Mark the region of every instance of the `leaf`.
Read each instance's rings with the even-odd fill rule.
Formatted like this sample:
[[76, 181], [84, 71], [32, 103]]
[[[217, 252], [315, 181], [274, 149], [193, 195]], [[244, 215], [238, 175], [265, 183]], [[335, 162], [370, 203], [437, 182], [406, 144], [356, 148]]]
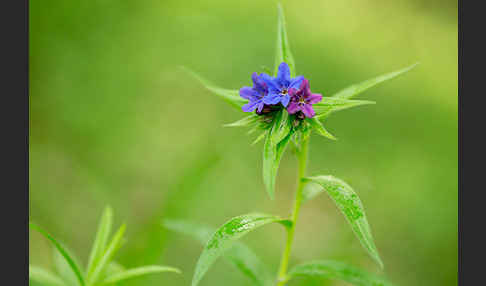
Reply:
[[62, 279], [56, 275], [47, 270], [44, 269], [40, 267], [29, 265], [29, 279], [47, 286], [65, 286], [65, 285]]
[[222, 125], [225, 127], [239, 127], [248, 126], [258, 121], [259, 120], [259, 116], [256, 114], [252, 114], [252, 115], [245, 117], [235, 122], [228, 124]]
[[319, 120], [315, 117], [311, 118], [309, 118], [308, 121], [310, 124], [313, 130], [315, 130], [319, 135], [323, 136], [332, 140], [337, 140], [332, 134], [327, 131]]
[[113, 238], [100, 259], [92, 273], [92, 275], [89, 275], [87, 279], [89, 285], [96, 283], [98, 279], [102, 274], [106, 267], [110, 262], [114, 255], [121, 245], [126, 226], [127, 225], [123, 224], [114, 235]]
[[291, 122], [288, 113], [285, 109], [280, 109], [282, 110], [278, 111], [276, 115], [270, 131], [270, 144], [273, 146], [277, 145], [280, 142], [288, 135], [291, 129]]
[[112, 261], [107, 265], [105, 270], [103, 272], [101, 278], [100, 276], [100, 280], [104, 280], [107, 278], [105, 277], [111, 276], [117, 274], [126, 270], [125, 267], [118, 263], [114, 261]]
[[205, 88], [214, 93], [240, 111], [242, 111], [241, 107], [248, 101], [239, 96], [239, 90], [235, 90], [225, 89], [217, 86], [212, 83], [198, 74], [186, 67], [180, 67], [187, 72], [199, 81]]
[[283, 9], [280, 3], [278, 3], [278, 14], [277, 37], [276, 53], [275, 68], [275, 75], [277, 75], [278, 67], [282, 62], [286, 62], [290, 68], [291, 76], [295, 77], [296, 73], [295, 66], [295, 62], [289, 46], [286, 28], [285, 17]]
[[[54, 268], [56, 272], [65, 283], [65, 284], [73, 286], [80, 286], [79, 282], [75, 273], [72, 269], [69, 264], [60, 252], [53, 246], [52, 252], [53, 250], [53, 260]], [[65, 250], [77, 265], [81, 265], [81, 264], [75, 255], [73, 255], [71, 251], [65, 246]]]
[[153, 265], [144, 266], [131, 269], [120, 272], [112, 275], [106, 278], [103, 282], [103, 284], [110, 284], [115, 283], [132, 278], [144, 275], [155, 273], [165, 272], [169, 272], [182, 273], [179, 269], [173, 267]]
[[[373, 259], [378, 263], [381, 268], [383, 268], [383, 263], [380, 258], [372, 237], [371, 230], [367, 220], [362, 202], [352, 188], [348, 184], [341, 180], [332, 176], [316, 176], [312, 177], [304, 178], [303, 181], [316, 183], [322, 187], [333, 200], [337, 206], [341, 211], [351, 226], [352, 229], [362, 245]], [[306, 193], [303, 193], [303, 201], [308, 200], [310, 194]]]
[[420, 63], [416, 63], [412, 65], [399, 70], [378, 76], [350, 86], [340, 91], [333, 95], [333, 97], [347, 99], [349, 99], [357, 95], [378, 84], [396, 77], [404, 73], [409, 71]]
[[87, 270], [88, 276], [92, 275], [97, 263], [105, 251], [106, 245], [108, 241], [112, 226], [113, 220], [113, 213], [112, 208], [108, 206], [104, 209], [102, 217], [99, 224], [97, 232], [91, 251], [88, 262]]
[[268, 132], [266, 131], [262, 132], [251, 144], [252, 145], [254, 145], [260, 141], [264, 138], [265, 138], [265, 137]]
[[196, 286], [200, 281], [208, 270], [216, 260], [238, 240], [249, 232], [257, 228], [267, 224], [277, 222], [287, 227], [291, 226], [291, 222], [272, 215], [254, 213], [240, 216], [233, 218], [227, 222], [215, 232], [207, 243], [197, 263], [191, 286]]
[[270, 143], [270, 135], [267, 135], [264, 145], [263, 152], [263, 178], [265, 187], [268, 194], [272, 200], [274, 199], [275, 187], [275, 182], [280, 160], [290, 140], [292, 134], [291, 133], [275, 146]]
[[61, 254], [67, 262], [75, 274], [80, 284], [80, 285], [84, 286], [84, 280], [82, 274], [81, 269], [71, 257], [62, 245], [53, 237], [46, 231], [41, 228], [33, 223], [29, 223], [29, 227], [32, 229], [36, 230], [49, 240], [51, 241], [51, 242]]
[[334, 112], [358, 106], [370, 104], [375, 104], [375, 101], [359, 100], [353, 100], [345, 99], [330, 97], [323, 97], [322, 101], [313, 105], [314, 111], [315, 109], [317, 119], [321, 119], [325, 118]]
[[[236, 241], [232, 247], [228, 249], [223, 256], [239, 269], [247, 277], [252, 280], [253, 285], [264, 286], [269, 286], [273, 284], [273, 277], [264, 264], [254, 252], [244, 244], [238, 241]], [[215, 231], [213, 228], [197, 225], [196, 224], [178, 220], [165, 220], [163, 224], [168, 229], [191, 236], [197, 240], [202, 244], [205, 245]]]
[[392, 284], [379, 276], [369, 273], [345, 263], [329, 260], [322, 260], [305, 263], [297, 266], [290, 270], [288, 275], [290, 279], [297, 276], [310, 276], [330, 279], [341, 280], [359, 286], [391, 286]]

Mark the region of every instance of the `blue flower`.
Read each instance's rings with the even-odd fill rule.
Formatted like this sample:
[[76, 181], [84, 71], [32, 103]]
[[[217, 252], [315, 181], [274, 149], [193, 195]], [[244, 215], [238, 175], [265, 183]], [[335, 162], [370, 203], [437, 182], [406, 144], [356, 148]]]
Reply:
[[259, 77], [255, 71], [252, 75], [253, 87], [244, 86], [240, 90], [240, 96], [245, 99], [250, 101], [241, 108], [245, 112], [251, 112], [256, 109], [260, 113], [264, 106], [264, 97], [267, 96], [268, 92], [267, 86], [260, 76]]
[[298, 76], [294, 78], [290, 78], [290, 69], [286, 62], [282, 62], [279, 66], [277, 76], [276, 78], [263, 73], [260, 76], [268, 88], [268, 95], [263, 98], [263, 103], [268, 105], [281, 103], [286, 108], [290, 100], [289, 90], [292, 88], [297, 89], [299, 88], [301, 83], [304, 79], [304, 76]]

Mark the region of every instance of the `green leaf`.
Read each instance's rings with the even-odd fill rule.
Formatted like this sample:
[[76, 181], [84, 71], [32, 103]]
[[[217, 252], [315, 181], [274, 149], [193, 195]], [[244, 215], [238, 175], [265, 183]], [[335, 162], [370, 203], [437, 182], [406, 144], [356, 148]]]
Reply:
[[[321, 186], [333, 200], [337, 206], [341, 211], [351, 226], [353, 231], [363, 246], [374, 260], [383, 268], [383, 263], [380, 258], [372, 237], [371, 230], [367, 220], [362, 202], [352, 188], [348, 184], [341, 180], [332, 176], [316, 176], [314, 177], [303, 178], [304, 182], [312, 182]], [[309, 199], [309, 194], [304, 192], [303, 193], [303, 199], [304, 201]]]
[[103, 284], [110, 284], [115, 283], [132, 278], [144, 275], [155, 273], [165, 272], [169, 272], [182, 273], [179, 269], [173, 267], [153, 265], [147, 265], [149, 266], [144, 266], [131, 269], [123, 271], [108, 277], [103, 281]]
[[278, 14], [277, 37], [276, 53], [275, 68], [275, 75], [277, 75], [278, 67], [282, 62], [286, 62], [290, 68], [291, 76], [295, 77], [296, 73], [295, 66], [295, 62], [292, 53], [291, 53], [287, 35], [285, 18], [283, 9], [280, 3], [278, 3]]
[[332, 134], [327, 131], [319, 120], [315, 117], [311, 118], [309, 118], [308, 121], [310, 124], [313, 130], [315, 130], [319, 135], [323, 136], [332, 140], [337, 140]]
[[228, 124], [222, 125], [225, 127], [242, 127], [251, 125], [255, 123], [259, 120], [259, 116], [256, 114], [252, 114], [252, 115], [245, 117], [235, 122]]
[[100, 259], [92, 273], [93, 274], [88, 276], [88, 285], [91, 285], [97, 282], [99, 278], [102, 274], [106, 267], [111, 261], [114, 255], [121, 245], [126, 226], [127, 225], [123, 224], [114, 235], [113, 238]]
[[65, 285], [62, 279], [56, 275], [47, 270], [44, 269], [40, 267], [29, 265], [29, 279], [47, 286], [65, 286]]
[[265, 141], [263, 151], [263, 178], [265, 187], [268, 194], [273, 201], [274, 198], [276, 177], [280, 161], [283, 154], [290, 140], [292, 133], [290, 133], [279, 143], [275, 146], [270, 143], [270, 135], [268, 134]]
[[270, 131], [270, 144], [273, 146], [277, 145], [280, 142], [288, 135], [291, 129], [291, 123], [288, 112], [284, 109], [279, 110], [276, 115]]
[[288, 275], [290, 279], [297, 276], [309, 276], [330, 279], [345, 281], [354, 285], [363, 286], [391, 286], [392, 284], [379, 276], [369, 273], [345, 263], [329, 260], [321, 260], [306, 263], [296, 266], [290, 270]]
[[252, 145], [254, 145], [263, 139], [267, 135], [268, 131], [265, 131], [261, 133], [251, 144]]
[[112, 226], [113, 222], [113, 213], [112, 208], [108, 206], [104, 209], [102, 217], [99, 224], [97, 232], [91, 251], [88, 262], [87, 270], [88, 276], [92, 275], [97, 263], [102, 256], [105, 250], [108, 241]]
[[53, 237], [46, 231], [41, 228], [33, 223], [29, 223], [29, 227], [37, 231], [47, 238], [47, 239], [51, 241], [51, 242], [61, 254], [67, 262], [75, 274], [77, 279], [78, 279], [79, 284], [83, 286], [85, 285], [81, 270], [79, 269], [81, 269], [71, 257], [63, 246]]
[[349, 99], [357, 95], [378, 84], [396, 77], [404, 73], [409, 71], [419, 64], [415, 62], [415, 64], [399, 70], [378, 76], [374, 78], [352, 85], [340, 91], [333, 95], [333, 97], [341, 98], [345, 99]]
[[323, 97], [322, 101], [313, 105], [314, 111], [315, 109], [317, 119], [322, 119], [328, 117], [331, 113], [342, 110], [358, 106], [370, 104], [375, 104], [375, 101], [359, 100], [352, 100], [339, 98], [329, 97]]
[[241, 108], [247, 101], [239, 96], [239, 90], [235, 90], [225, 89], [217, 86], [212, 83], [198, 74], [186, 67], [180, 67], [187, 72], [195, 78], [207, 89], [220, 97], [236, 108], [240, 111], [242, 111]]
[[207, 243], [197, 263], [191, 286], [196, 286], [215, 261], [227, 250], [233, 246], [235, 242], [249, 232], [254, 230], [257, 228], [267, 224], [276, 222], [288, 227], [290, 226], [291, 222], [272, 215], [254, 213], [240, 216], [233, 218], [227, 222], [215, 232]]
[[[55, 271], [64, 282], [68, 285], [75, 286], [80, 286], [79, 282], [75, 273], [72, 269], [69, 264], [60, 252], [59, 252], [54, 246], [52, 250], [53, 254], [53, 262]], [[77, 265], [81, 265], [78, 258], [74, 255], [72, 251], [66, 247], [64, 247], [66, 251], [73, 260]], [[82, 273], [82, 268], [81, 271]]]
[[[269, 286], [273, 284], [273, 276], [255, 253], [243, 243], [236, 241], [232, 247], [225, 252], [224, 257], [232, 263], [238, 269], [253, 282], [253, 285], [264, 286]], [[205, 245], [215, 231], [216, 230], [212, 228], [178, 220], [165, 220], [163, 224], [168, 229], [191, 236], [197, 240], [202, 244]]]

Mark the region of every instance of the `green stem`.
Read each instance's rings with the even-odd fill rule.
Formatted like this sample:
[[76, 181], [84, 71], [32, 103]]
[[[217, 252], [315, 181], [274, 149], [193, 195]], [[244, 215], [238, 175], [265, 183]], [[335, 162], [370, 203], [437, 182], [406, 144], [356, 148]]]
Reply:
[[298, 184], [297, 189], [295, 194], [295, 198], [291, 217], [292, 225], [287, 233], [287, 240], [285, 248], [282, 254], [279, 271], [278, 278], [278, 282], [277, 286], [282, 286], [286, 284], [287, 280], [287, 272], [290, 255], [294, 237], [295, 229], [300, 209], [302, 198], [302, 192], [304, 185], [301, 179], [305, 176], [308, 154], [308, 150], [309, 136], [303, 140], [300, 152], [298, 154], [299, 165], [298, 176]]

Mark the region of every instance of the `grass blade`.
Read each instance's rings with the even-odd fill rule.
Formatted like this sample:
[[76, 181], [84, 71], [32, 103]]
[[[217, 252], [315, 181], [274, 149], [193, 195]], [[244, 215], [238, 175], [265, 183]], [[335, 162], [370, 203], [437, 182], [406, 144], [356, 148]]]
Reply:
[[272, 215], [254, 213], [240, 216], [231, 219], [218, 229], [216, 231], [211, 237], [204, 248], [198, 261], [196, 267], [192, 282], [192, 286], [198, 285], [200, 281], [208, 270], [219, 257], [223, 255], [224, 252], [232, 247], [236, 241], [251, 231], [267, 224], [276, 222], [282, 224], [287, 227], [291, 224], [291, 222]]
[[113, 238], [100, 259], [92, 273], [88, 278], [88, 285], [92, 285], [97, 282], [97, 281], [107, 265], [109, 264], [114, 255], [121, 245], [126, 226], [124, 223], [118, 230], [113, 237]]
[[333, 97], [345, 99], [349, 99], [357, 95], [378, 84], [394, 78], [404, 73], [409, 71], [420, 63], [416, 63], [412, 65], [399, 70], [378, 76], [350, 86], [340, 91], [333, 95]]
[[[240, 241], [236, 241], [232, 247], [225, 252], [224, 257], [254, 283], [251, 285], [265, 286], [269, 286], [273, 285], [273, 275], [268, 270], [264, 264], [260, 259], [253, 251]], [[194, 224], [189, 222], [177, 220], [165, 220], [162, 225], [170, 230], [191, 236], [197, 240], [204, 246], [216, 229], [208, 227]]]
[[50, 286], [65, 286], [65, 285], [62, 279], [56, 275], [47, 270], [44, 269], [40, 267], [29, 265], [29, 279], [39, 283], [43, 285]]
[[29, 223], [29, 227], [37, 231], [47, 238], [47, 239], [51, 241], [51, 242], [61, 254], [67, 262], [75, 274], [77, 278], [80, 285], [84, 286], [85, 284], [82, 274], [81, 269], [71, 257], [63, 246], [53, 237], [46, 231], [41, 228], [33, 223]]
[[278, 68], [281, 62], [286, 62], [290, 68], [291, 76], [295, 77], [296, 73], [295, 66], [295, 61], [291, 52], [289, 44], [287, 35], [285, 17], [283, 9], [280, 3], [278, 3], [278, 15], [277, 36], [276, 53], [275, 66], [275, 70], [274, 72], [277, 76]]
[[110, 276], [106, 278], [103, 282], [103, 284], [110, 284], [137, 277], [150, 274], [164, 272], [169, 272], [182, 273], [179, 269], [173, 267], [153, 265], [147, 265], [149, 266], [144, 266], [126, 270]]
[[[375, 246], [371, 232], [365, 213], [364, 208], [361, 201], [353, 189], [348, 184], [341, 180], [332, 176], [314, 176], [302, 179], [307, 182], [312, 182], [321, 186], [324, 192], [325, 190], [343, 214], [350, 225], [353, 231], [362, 245], [367, 251], [373, 260], [383, 269], [383, 263]], [[308, 200], [309, 196], [304, 191], [303, 196], [303, 200]]]
[[241, 107], [249, 101], [244, 99], [239, 96], [239, 90], [235, 90], [225, 89], [217, 86], [212, 83], [195, 72], [186, 67], [180, 67], [194, 77], [196, 79], [207, 89], [223, 99], [243, 113]]
[[342, 262], [327, 260], [321, 260], [319, 261], [314, 261], [295, 266], [289, 273], [289, 279], [298, 276], [309, 276], [343, 281], [360, 286], [391, 286], [392, 284], [383, 278], [373, 274], [365, 272], [365, 271]]
[[88, 277], [91, 276], [97, 263], [102, 256], [106, 248], [106, 245], [108, 241], [112, 226], [113, 222], [113, 212], [111, 207], [107, 206], [104, 211], [98, 227], [98, 229], [93, 245], [89, 258], [87, 269], [87, 273]]

